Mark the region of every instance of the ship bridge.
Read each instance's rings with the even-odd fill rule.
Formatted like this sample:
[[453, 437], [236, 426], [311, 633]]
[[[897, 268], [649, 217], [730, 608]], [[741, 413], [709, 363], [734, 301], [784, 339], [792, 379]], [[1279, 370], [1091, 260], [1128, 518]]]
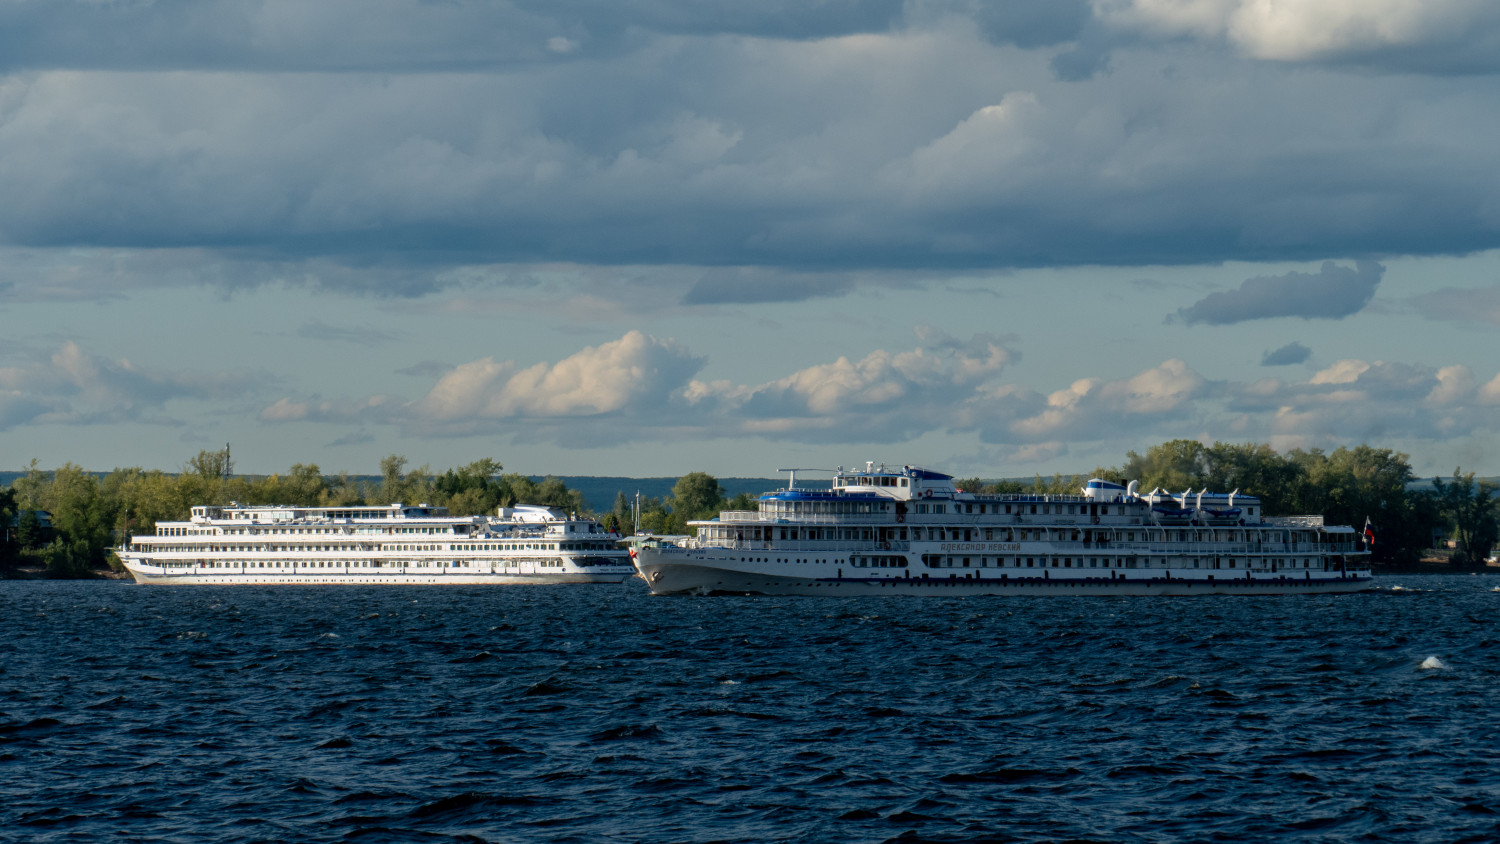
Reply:
[[888, 468], [884, 463], [878, 466], [873, 462], [868, 462], [863, 470], [836, 467], [831, 489], [836, 493], [850, 494], [871, 493], [900, 500], [937, 497], [952, 498], [958, 494], [952, 476], [908, 465], [895, 469]]

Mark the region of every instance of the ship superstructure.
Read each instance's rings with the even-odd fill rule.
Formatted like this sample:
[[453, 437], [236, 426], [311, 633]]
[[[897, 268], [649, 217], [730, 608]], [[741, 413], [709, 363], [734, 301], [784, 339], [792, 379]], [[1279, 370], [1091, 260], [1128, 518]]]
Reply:
[[157, 522], [155, 534], [135, 536], [117, 554], [138, 582], [179, 584], [282, 583], [429, 583], [433, 584], [620, 583], [634, 574], [628, 553], [597, 522], [554, 508], [538, 506], [501, 507], [494, 516], [450, 516], [446, 508], [396, 503], [385, 506], [323, 507], [193, 506], [188, 522]]
[[1327, 525], [1320, 516], [1266, 517], [1256, 495], [1199, 491], [1138, 493], [1137, 485], [1092, 479], [1075, 495], [979, 494], [955, 488], [952, 476], [912, 466], [893, 468], [871, 463], [861, 470], [835, 469], [830, 489], [798, 489], [795, 484], [760, 497], [755, 511], [724, 511], [715, 519], [690, 523], [698, 532], [693, 540], [675, 544], [646, 544], [637, 551], [635, 565], [654, 593], [746, 593], [824, 595], [889, 594], [957, 595], [1004, 594], [1172, 595], [1353, 592], [1371, 587], [1367, 550], [1352, 527]]

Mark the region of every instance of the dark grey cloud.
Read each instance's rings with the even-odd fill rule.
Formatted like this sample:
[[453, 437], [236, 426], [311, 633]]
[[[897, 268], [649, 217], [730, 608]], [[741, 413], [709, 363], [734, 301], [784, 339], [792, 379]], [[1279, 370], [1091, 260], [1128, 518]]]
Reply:
[[294, 332], [295, 336], [306, 339], [353, 344], [372, 348], [387, 345], [400, 339], [400, 334], [368, 326], [354, 327], [333, 326], [318, 319], [303, 322]]
[[374, 435], [363, 429], [347, 432], [326, 444], [326, 447], [334, 447], [366, 444], [375, 440]]
[[1356, 313], [1369, 303], [1384, 272], [1384, 266], [1372, 261], [1359, 261], [1354, 268], [1342, 267], [1330, 261], [1324, 263], [1318, 273], [1291, 272], [1280, 276], [1265, 276], [1248, 279], [1235, 290], [1214, 293], [1188, 307], [1181, 309], [1169, 320], [1190, 324], [1203, 323], [1219, 325], [1279, 317], [1297, 317], [1305, 319], [1340, 319]]
[[856, 279], [847, 273], [803, 273], [768, 270], [760, 268], [713, 268], [705, 272], [682, 297], [681, 305], [741, 304], [776, 302], [796, 302], [816, 298], [841, 296], [853, 289]]
[[0, 7], [0, 69], [237, 70], [316, 72], [372, 71], [443, 72], [511, 67], [617, 54], [632, 49], [642, 34], [705, 36], [731, 35], [797, 40], [886, 31], [902, 19], [902, 0], [766, 0], [762, 2], [709, 1], [505, 0], [498, 2], [429, 2], [425, 0], [323, 0], [317, 3], [286, 3], [263, 0], [164, 0], [100, 3], [83, 0], [13, 0]]
[[1292, 342], [1274, 350], [1265, 352], [1259, 365], [1267, 367], [1292, 365], [1306, 362], [1311, 355], [1311, 349], [1297, 342]]
[[1491, 287], [1466, 289], [1458, 288], [1445, 288], [1411, 298], [1410, 303], [1422, 316], [1433, 320], [1457, 322], [1474, 322], [1500, 326], [1500, 284]]
[[440, 361], [430, 360], [424, 360], [396, 370], [396, 374], [424, 377], [440, 377], [453, 369], [452, 365]]
[[983, 37], [991, 43], [1029, 48], [1049, 47], [1076, 40], [1092, 18], [1089, 0], [1052, 0], [1042, 3], [1025, 0], [907, 0], [903, 18], [910, 26], [939, 21], [944, 18], [968, 19]]
[[[875, 282], [850, 272], [1321, 259], [1331, 255], [1454, 254], [1500, 246], [1490, 184], [1472, 174], [1500, 172], [1500, 121], [1490, 80], [1474, 77], [1382, 77], [1246, 60], [1181, 42], [1107, 41], [1098, 20], [1079, 20], [1087, 4], [874, 3], [676, 4], [336, 2], [315, 4], [164, 0], [155, 4], [9, 3], [0, 18], [0, 54], [29, 69], [6, 77], [0, 95], [0, 245], [47, 254], [191, 255], [153, 281], [150, 272], [111, 271], [138, 284], [244, 285], [276, 281], [394, 296], [419, 296], [463, 281], [458, 267], [562, 263], [598, 266], [771, 268], [793, 273], [757, 289], [737, 287], [734, 268], [702, 274], [682, 302], [794, 301]], [[124, 288], [51, 266], [36, 268], [58, 299]], [[1067, 48], [1097, 53], [1059, 79], [1052, 64]], [[247, 54], [204, 73], [177, 49], [209, 56]], [[37, 295], [8, 277], [9, 297]], [[1110, 44], [1109, 73], [1096, 73]]]

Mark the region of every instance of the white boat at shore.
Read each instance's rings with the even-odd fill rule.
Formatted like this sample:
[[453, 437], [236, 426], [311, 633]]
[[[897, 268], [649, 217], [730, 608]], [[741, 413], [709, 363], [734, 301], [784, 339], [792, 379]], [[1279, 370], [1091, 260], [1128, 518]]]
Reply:
[[654, 594], [893, 595], [1163, 595], [1348, 593], [1372, 588], [1367, 551], [1353, 527], [1325, 525], [1322, 516], [1265, 517], [1258, 497], [1244, 494], [1137, 494], [1136, 487], [1093, 478], [1077, 495], [976, 494], [956, 489], [952, 476], [911, 466], [890, 469], [870, 463], [862, 470], [835, 470], [831, 489], [797, 489], [794, 476], [786, 489], [761, 495], [755, 511], [724, 511], [716, 519], [692, 522], [697, 537], [682, 542], [642, 542], [634, 555], [635, 566]]
[[397, 504], [385, 506], [324, 507], [202, 506], [192, 507], [190, 521], [157, 523], [155, 534], [135, 536], [116, 553], [137, 582], [156, 584], [517, 584], [620, 583], [635, 575], [627, 552], [597, 522], [545, 506], [500, 507], [495, 516], [450, 517], [446, 508]]

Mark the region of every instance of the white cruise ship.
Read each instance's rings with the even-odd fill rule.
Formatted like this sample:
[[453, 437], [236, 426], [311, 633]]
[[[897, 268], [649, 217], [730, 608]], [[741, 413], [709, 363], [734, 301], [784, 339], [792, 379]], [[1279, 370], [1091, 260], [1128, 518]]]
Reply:
[[496, 516], [452, 517], [446, 508], [397, 504], [385, 506], [331, 507], [193, 506], [189, 522], [157, 522], [155, 535], [134, 536], [117, 554], [137, 582], [157, 584], [480, 584], [621, 583], [635, 574], [627, 551], [593, 520], [571, 516], [559, 509], [536, 506], [500, 508]]
[[1352, 527], [1325, 525], [1321, 516], [1265, 517], [1255, 495], [1198, 492], [1138, 494], [1134, 481], [1128, 487], [1094, 478], [1076, 495], [974, 494], [957, 489], [949, 475], [909, 466], [892, 469], [868, 463], [864, 471], [836, 469], [830, 490], [796, 489], [794, 476], [787, 489], [760, 496], [757, 511], [724, 511], [716, 519], [692, 522], [698, 536], [683, 543], [643, 542], [634, 563], [653, 593], [816, 595], [1171, 595], [1339, 593], [1361, 591], [1372, 587], [1367, 550]]

